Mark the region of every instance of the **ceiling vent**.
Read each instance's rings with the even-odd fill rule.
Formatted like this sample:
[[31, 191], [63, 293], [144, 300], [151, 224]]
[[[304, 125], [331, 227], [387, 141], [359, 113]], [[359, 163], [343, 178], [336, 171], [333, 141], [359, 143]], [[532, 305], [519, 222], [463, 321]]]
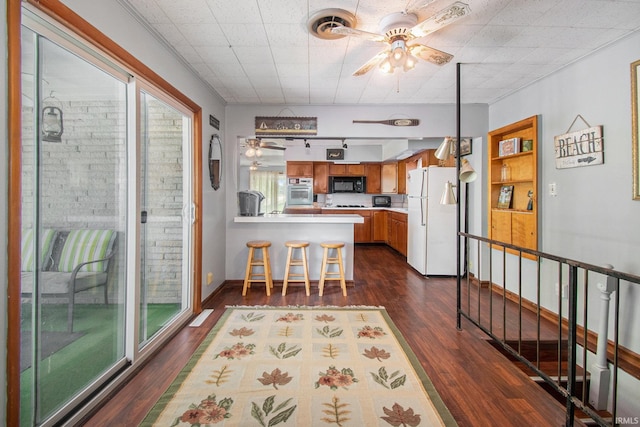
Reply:
[[314, 14], [309, 20], [307, 25], [310, 33], [315, 36], [322, 39], [329, 40], [338, 39], [346, 36], [345, 35], [332, 33], [330, 29], [341, 26], [352, 28], [356, 26], [356, 19], [354, 15], [349, 12], [342, 9], [334, 8], [328, 8], [320, 11]]

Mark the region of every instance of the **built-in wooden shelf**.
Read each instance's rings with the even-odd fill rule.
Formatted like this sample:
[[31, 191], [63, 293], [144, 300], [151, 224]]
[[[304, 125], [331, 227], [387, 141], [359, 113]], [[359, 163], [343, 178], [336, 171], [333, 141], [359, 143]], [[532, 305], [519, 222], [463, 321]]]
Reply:
[[[533, 250], [538, 250], [538, 235], [537, 231], [538, 221], [538, 179], [537, 175], [538, 167], [537, 162], [538, 132], [537, 115], [489, 132], [488, 137], [488, 163], [489, 185], [488, 193], [489, 201], [488, 235], [491, 239]], [[524, 152], [517, 152], [511, 155], [499, 156], [500, 141], [507, 140], [513, 138], [518, 138], [522, 148], [522, 141], [532, 140], [531, 150]], [[510, 208], [498, 208], [498, 201], [503, 184], [513, 186]], [[505, 164], [509, 170], [509, 176], [505, 179], [500, 172]], [[529, 192], [532, 192], [533, 203], [529, 206], [530, 201]]]

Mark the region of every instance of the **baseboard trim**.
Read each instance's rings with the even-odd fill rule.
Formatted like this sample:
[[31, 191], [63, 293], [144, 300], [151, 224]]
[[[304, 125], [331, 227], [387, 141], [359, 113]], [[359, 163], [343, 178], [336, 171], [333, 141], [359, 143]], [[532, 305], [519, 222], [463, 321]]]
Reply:
[[[640, 355], [622, 346], [618, 346], [618, 367], [640, 381]], [[519, 295], [496, 284], [491, 284], [491, 290], [499, 295], [505, 295], [506, 299], [517, 304], [521, 302]], [[598, 334], [588, 329], [587, 334], [586, 347], [590, 352], [596, 353]], [[558, 326], [559, 319], [557, 314], [546, 308], [540, 306], [540, 317], [551, 322]], [[522, 307], [533, 313], [537, 313], [538, 305], [522, 297]], [[613, 364], [614, 350], [613, 342], [609, 340], [607, 347], [607, 360]], [[578, 324], [576, 333], [577, 335], [578, 344], [583, 345], [584, 341], [584, 328]], [[470, 282], [476, 286], [480, 286], [483, 288], [489, 288], [489, 282], [482, 282], [474, 277], [470, 277]], [[562, 318], [562, 326], [567, 329], [568, 326], [567, 319]]]

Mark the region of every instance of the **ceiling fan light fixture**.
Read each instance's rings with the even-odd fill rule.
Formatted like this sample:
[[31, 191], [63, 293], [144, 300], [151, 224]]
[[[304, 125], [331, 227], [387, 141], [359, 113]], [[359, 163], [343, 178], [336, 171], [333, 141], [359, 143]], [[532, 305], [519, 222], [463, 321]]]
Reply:
[[387, 57], [380, 65], [379, 67], [380, 69], [383, 73], [392, 74], [394, 70], [394, 68], [391, 64], [390, 60]]
[[391, 52], [389, 56], [389, 60], [394, 67], [397, 67], [403, 65], [406, 57], [406, 46], [404, 40], [398, 39], [393, 42], [391, 46]]
[[405, 60], [403, 65], [403, 69], [405, 72], [411, 70], [416, 66], [417, 60], [414, 56], [409, 53], [408, 53]]

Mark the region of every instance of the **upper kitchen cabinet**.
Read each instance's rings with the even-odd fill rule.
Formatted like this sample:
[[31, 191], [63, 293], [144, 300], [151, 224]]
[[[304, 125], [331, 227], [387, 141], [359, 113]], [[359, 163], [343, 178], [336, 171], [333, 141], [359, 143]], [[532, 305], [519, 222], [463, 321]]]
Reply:
[[398, 163], [384, 163], [381, 167], [381, 193], [398, 193]]
[[365, 163], [366, 188], [366, 192], [369, 194], [381, 194], [381, 165], [378, 163]]
[[365, 164], [345, 164], [329, 163], [329, 176], [365, 176]]
[[286, 173], [287, 177], [300, 177], [313, 178], [314, 170], [314, 162], [308, 161], [286, 161]]
[[313, 162], [313, 188], [314, 194], [327, 194], [328, 192], [329, 162]]
[[489, 151], [488, 155], [489, 197], [489, 238], [533, 250], [537, 250], [537, 233], [538, 215], [537, 198], [538, 194], [537, 159], [538, 126], [537, 115], [489, 132], [488, 137]]
[[408, 175], [407, 174], [407, 166], [405, 162], [400, 161], [397, 165], [397, 194], [406, 194], [407, 190], [406, 185]]

